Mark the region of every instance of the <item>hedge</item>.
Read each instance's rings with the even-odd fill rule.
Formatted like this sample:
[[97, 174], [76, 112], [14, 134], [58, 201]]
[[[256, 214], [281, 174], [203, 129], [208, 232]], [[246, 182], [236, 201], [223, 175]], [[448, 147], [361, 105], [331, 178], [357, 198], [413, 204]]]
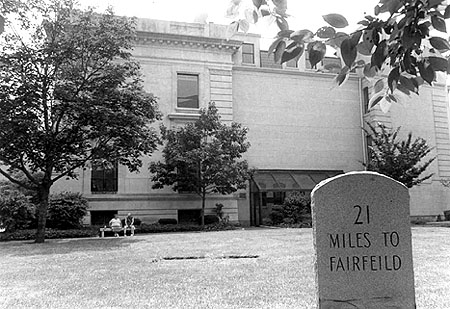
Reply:
[[[181, 232], [204, 231], [212, 231], [233, 230], [239, 228], [239, 225], [235, 224], [218, 223], [214, 224], [206, 225], [204, 229], [198, 225], [194, 225], [166, 224], [162, 225], [157, 223], [153, 224], [147, 224], [143, 223], [135, 230], [135, 234], [154, 233]], [[45, 236], [46, 239], [74, 238], [97, 237], [100, 235], [99, 226], [93, 226], [89, 228], [61, 230], [53, 229], [46, 229]], [[11, 232], [0, 233], [0, 241], [23, 240], [35, 240], [36, 229], [27, 229], [25, 230], [18, 230]]]
[[[45, 234], [45, 238], [48, 239], [74, 238], [81, 238], [98, 236], [98, 230], [89, 228], [84, 229], [72, 229], [64, 230], [50, 229], [46, 229]], [[0, 241], [21, 240], [34, 240], [36, 235], [36, 229], [26, 229], [24, 230], [17, 230], [12, 232], [8, 232], [0, 233]]]

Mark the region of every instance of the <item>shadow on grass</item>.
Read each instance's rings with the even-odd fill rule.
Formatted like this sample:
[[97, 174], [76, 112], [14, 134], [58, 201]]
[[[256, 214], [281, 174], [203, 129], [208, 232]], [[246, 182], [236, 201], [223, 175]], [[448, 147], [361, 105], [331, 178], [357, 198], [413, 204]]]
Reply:
[[132, 244], [145, 241], [146, 240], [133, 237], [123, 238], [112, 238], [87, 238], [79, 239], [81, 238], [67, 239], [52, 239], [48, 240], [44, 243], [38, 244], [31, 241], [9, 242], [1, 244], [2, 250], [2, 254], [14, 256], [50, 255], [57, 254], [69, 254], [75, 252], [90, 252], [101, 251], [108, 252], [116, 250], [120, 248], [128, 247]]

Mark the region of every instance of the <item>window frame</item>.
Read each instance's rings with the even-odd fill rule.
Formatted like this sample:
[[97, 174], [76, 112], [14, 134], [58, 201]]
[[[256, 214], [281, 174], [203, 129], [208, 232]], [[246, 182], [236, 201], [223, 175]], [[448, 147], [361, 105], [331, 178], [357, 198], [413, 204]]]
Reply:
[[[198, 73], [177, 72], [176, 72], [176, 105], [175, 105], [177, 109], [194, 109], [196, 110], [200, 108], [200, 74]], [[180, 90], [180, 83], [179, 85], [180, 79], [181, 81], [180, 76], [185, 76], [195, 77], [196, 79], [196, 97], [197, 95], [196, 102], [196, 107], [188, 106], [180, 106], [180, 98], [179, 94]]]
[[[118, 184], [119, 180], [118, 173], [119, 165], [117, 161], [110, 163], [113, 168], [106, 168], [100, 164], [92, 163], [91, 171], [90, 188], [92, 194], [116, 194], [118, 191]], [[101, 172], [102, 176], [100, 177], [94, 176], [94, 172]], [[98, 184], [98, 180], [103, 184], [98, 188], [96, 188], [95, 184]], [[107, 181], [111, 181], [112, 185], [112, 188], [108, 188]], [[112, 173], [109, 175], [106, 173], [112, 169]], [[109, 176], [112, 175], [112, 177]]]
[[[242, 46], [242, 63], [245, 64], [249, 64], [254, 65], [255, 63], [255, 45], [252, 43], [243, 43]], [[247, 56], [249, 55], [251, 56], [252, 62], [250, 62], [244, 61], [246, 54]], [[244, 47], [248, 47], [246, 46], [251, 46], [252, 50], [251, 52], [247, 52]]]

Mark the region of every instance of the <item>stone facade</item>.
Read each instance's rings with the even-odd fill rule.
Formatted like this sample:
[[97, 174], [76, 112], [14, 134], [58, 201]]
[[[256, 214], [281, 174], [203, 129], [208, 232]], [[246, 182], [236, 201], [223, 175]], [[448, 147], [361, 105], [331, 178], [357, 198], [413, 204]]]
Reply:
[[[237, 121], [248, 127], [251, 147], [245, 156], [252, 168], [263, 172], [290, 172], [313, 180], [312, 185], [317, 182], [311, 175], [333, 175], [344, 172], [364, 170], [362, 163], [366, 160], [366, 139], [361, 129], [365, 121], [379, 121], [395, 127], [401, 126], [404, 134], [412, 130], [414, 135], [423, 137], [434, 147], [433, 154], [438, 157], [429, 170], [435, 174], [431, 180], [411, 190], [411, 215], [434, 218], [449, 208], [450, 190], [441, 185], [440, 180], [450, 177], [450, 150], [447, 89], [444, 84], [438, 82], [434, 88], [423, 87], [420, 96], [413, 98], [407, 104], [393, 106], [388, 114], [384, 114], [377, 108], [364, 114], [364, 82], [355, 75], [351, 76], [344, 86], [332, 89], [335, 74], [324, 69], [325, 63], [316, 70], [307, 69], [304, 57], [281, 66], [273, 64], [264, 51], [260, 51], [259, 36], [251, 34], [238, 34], [227, 40], [226, 26], [213, 24], [196, 24], [140, 19], [138, 23], [138, 36], [133, 53], [135, 59], [141, 63], [145, 89], [157, 96], [164, 124], [170, 128], [198, 118], [198, 108], [178, 108], [177, 103], [177, 74], [192, 74], [198, 77], [198, 87], [199, 107], [206, 107], [210, 101], [215, 101], [224, 122]], [[124, 167], [119, 167], [117, 192], [94, 194], [91, 190], [91, 172], [89, 168], [82, 170], [78, 181], [61, 181], [55, 185], [55, 190], [81, 191], [90, 201], [91, 211], [117, 211], [120, 216], [130, 212], [144, 221], [152, 222], [162, 218], [179, 218], [181, 210], [200, 209], [200, 200], [196, 196], [174, 192], [169, 188], [161, 190], [152, 190], [147, 163], [161, 159], [161, 154], [157, 151], [152, 157], [144, 158], [144, 164], [140, 173], [131, 173]], [[261, 207], [275, 203], [275, 199], [286, 193], [282, 185], [271, 191], [266, 188], [262, 176], [248, 186], [248, 190], [227, 196], [210, 196], [207, 201], [207, 213], [213, 213], [216, 203], [224, 204], [224, 211], [231, 221], [239, 221], [243, 224], [258, 224], [262, 222]], [[302, 187], [301, 181], [296, 181], [294, 188]], [[309, 194], [311, 188], [304, 186], [303, 191]], [[92, 222], [88, 216], [86, 223]]]

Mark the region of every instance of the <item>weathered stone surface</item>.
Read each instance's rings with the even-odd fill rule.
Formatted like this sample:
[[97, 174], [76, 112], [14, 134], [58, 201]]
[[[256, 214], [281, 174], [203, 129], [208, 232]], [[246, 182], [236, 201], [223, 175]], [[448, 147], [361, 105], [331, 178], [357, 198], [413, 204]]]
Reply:
[[402, 184], [386, 176], [371, 172], [353, 172], [334, 177], [324, 181], [315, 187], [312, 193], [312, 210], [315, 256], [316, 287], [318, 308], [362, 308], [366, 309], [379, 308], [415, 308], [414, 283], [410, 222], [409, 197], [408, 189]]

